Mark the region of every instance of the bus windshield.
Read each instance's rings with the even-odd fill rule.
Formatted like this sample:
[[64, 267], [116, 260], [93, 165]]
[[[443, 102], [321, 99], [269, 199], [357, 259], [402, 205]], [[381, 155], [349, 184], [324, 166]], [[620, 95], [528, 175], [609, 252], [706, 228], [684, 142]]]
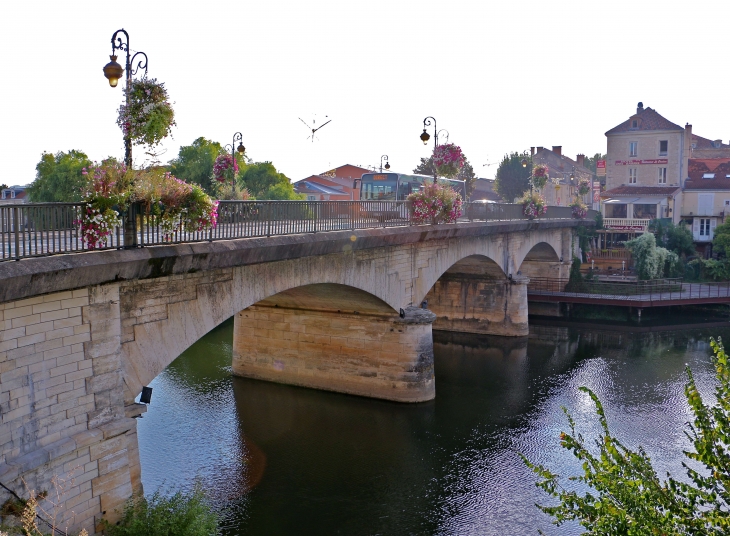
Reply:
[[396, 200], [398, 184], [398, 175], [393, 173], [385, 173], [383, 174], [364, 174], [362, 177], [360, 197], [361, 200]]

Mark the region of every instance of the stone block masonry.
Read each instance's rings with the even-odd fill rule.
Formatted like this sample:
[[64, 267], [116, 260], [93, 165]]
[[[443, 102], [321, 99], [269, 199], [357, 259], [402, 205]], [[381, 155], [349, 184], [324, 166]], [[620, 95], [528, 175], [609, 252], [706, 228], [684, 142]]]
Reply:
[[403, 319], [397, 314], [353, 314], [262, 306], [252, 306], [234, 316], [233, 373], [239, 376], [401, 402], [419, 402], [433, 399], [435, 395], [431, 323], [435, 317], [432, 312], [412, 307], [406, 308]]
[[[115, 510], [131, 495], [134, 488], [140, 489], [139, 478], [131, 479], [129, 458], [137, 458], [136, 421], [124, 415], [120, 351], [120, 320], [118, 284], [59, 292], [0, 304], [0, 320], [4, 329], [0, 332], [0, 481], [24, 498], [31, 491], [61, 492], [63, 507], [56, 514], [57, 526], [63, 530], [85, 528], [93, 535], [103, 510], [113, 520]], [[50, 504], [41, 504], [49, 513], [53, 510]]]

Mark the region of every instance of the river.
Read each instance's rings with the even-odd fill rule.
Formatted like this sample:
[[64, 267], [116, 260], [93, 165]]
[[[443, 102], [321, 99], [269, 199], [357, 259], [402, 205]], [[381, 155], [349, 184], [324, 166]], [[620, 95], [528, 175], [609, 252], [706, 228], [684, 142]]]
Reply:
[[529, 338], [506, 338], [434, 332], [436, 400], [426, 403], [406, 405], [238, 378], [230, 374], [232, 319], [196, 343], [154, 380], [152, 402], [138, 426], [144, 492], [192, 486], [197, 479], [223, 510], [225, 535], [506, 535], [537, 534], [538, 527], [548, 534], [580, 534], [578, 525], [557, 527], [533, 505], [548, 500], [534, 485], [536, 478], [521, 462], [518, 452], [566, 476], [580, 473], [573, 455], [559, 447], [559, 433], [569, 429], [561, 407], [567, 407], [585, 437], [594, 437], [599, 429], [592, 402], [578, 387], [589, 386], [603, 401], [612, 431], [629, 447], [644, 446], [659, 473], [681, 476], [682, 450], [691, 447], [682, 432], [691, 416], [684, 397], [685, 363], [691, 367], [703, 395], [711, 396], [715, 374], [710, 359], [709, 337], [730, 336], [728, 324], [642, 328], [621, 326], [532, 323]]

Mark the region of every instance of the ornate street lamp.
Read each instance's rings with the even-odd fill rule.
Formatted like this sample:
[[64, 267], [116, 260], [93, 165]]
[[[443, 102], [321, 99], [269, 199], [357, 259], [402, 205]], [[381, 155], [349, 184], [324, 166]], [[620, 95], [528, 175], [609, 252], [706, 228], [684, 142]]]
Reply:
[[[237, 171], [236, 151], [242, 155], [245, 153], [245, 148], [241, 142], [242, 138], [242, 132], [237, 132], [233, 135], [232, 144], [226, 144], [225, 148], [231, 152], [232, 160], [232, 164], [234, 168], [232, 183], [232, 188], [236, 189], [235, 188], [235, 175]], [[236, 141], [240, 142], [239, 143], [236, 149]]]
[[[532, 197], [533, 191], [533, 180], [531, 176], [528, 178], [530, 189], [530, 194]], [[528, 160], [524, 157], [521, 161], [522, 168], [526, 168], [528, 164]]]
[[436, 134], [437, 141], [441, 133], [445, 132], [446, 134], [446, 142], [448, 145], [449, 139], [449, 132], [445, 129], [440, 129]]
[[[433, 120], [434, 134], [434, 150], [438, 145], [438, 133], [436, 125], [436, 119], [431, 116], [427, 116], [423, 121], [424, 128], [420, 138], [423, 142], [425, 146], [430, 138], [430, 135], [426, 132], [428, 126], [431, 126], [431, 120]], [[434, 163], [434, 185], [437, 181], [437, 173], [436, 168]]]
[[[390, 169], [390, 165], [388, 161], [388, 155], [383, 155], [381, 156], [380, 169], [381, 174], [383, 170], [383, 167], [385, 167], [386, 171]], [[383, 161], [386, 161], [385, 166], [383, 166]]]
[[[116, 87], [123, 74], [126, 70], [126, 82], [125, 95], [127, 108], [129, 105], [132, 78], [140, 69], [144, 70], [143, 78], [147, 73], [148, 60], [145, 52], [137, 52], [130, 58], [129, 35], [124, 29], [115, 31], [111, 39], [112, 49], [111, 61], [103, 68], [104, 75], [108, 80], [111, 87]], [[129, 170], [132, 166], [132, 151], [131, 136], [128, 129], [124, 133], [125, 153], [125, 164]], [[117, 61], [116, 49], [125, 52], [125, 67], [123, 68]], [[135, 67], [132, 67], [138, 55], [140, 57]], [[123, 34], [124, 39], [118, 35]]]

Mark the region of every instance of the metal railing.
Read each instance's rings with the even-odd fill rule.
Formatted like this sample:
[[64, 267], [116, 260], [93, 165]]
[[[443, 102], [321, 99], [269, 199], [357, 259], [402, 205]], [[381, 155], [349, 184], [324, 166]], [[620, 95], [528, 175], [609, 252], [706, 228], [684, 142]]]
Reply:
[[600, 281], [593, 281], [571, 282], [564, 278], [531, 278], [527, 286], [528, 294], [571, 297], [590, 298], [595, 299], [598, 303], [602, 300], [614, 300], [650, 302], [715, 299], [730, 300], [730, 281], [714, 283], [688, 283], [679, 278], [673, 278], [628, 282]]
[[[92, 249], [116, 249], [156, 245], [272, 236], [412, 225], [410, 203], [406, 201], [219, 201], [217, 227], [203, 231], [186, 231], [181, 224], [173, 233], [165, 232], [160, 216], [146, 213], [142, 204], [134, 204], [121, 215], [121, 224], [112, 229], [102, 247], [90, 248], [83, 235], [80, 220], [87, 207], [82, 203], [43, 203], [0, 206], [0, 260], [15, 260], [29, 257], [88, 251]], [[459, 222], [513, 220], [527, 220], [521, 204], [465, 203]], [[538, 219], [572, 219], [571, 207], [549, 207], [547, 214]], [[595, 211], [590, 211], [586, 219], [591, 222], [595, 215]]]

